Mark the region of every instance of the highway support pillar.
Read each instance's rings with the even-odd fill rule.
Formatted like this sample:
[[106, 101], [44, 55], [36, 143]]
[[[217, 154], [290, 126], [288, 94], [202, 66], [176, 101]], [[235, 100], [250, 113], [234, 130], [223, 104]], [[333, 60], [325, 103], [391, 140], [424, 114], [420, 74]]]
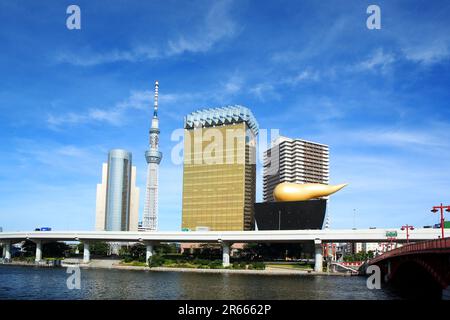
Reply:
[[230, 265], [230, 249], [231, 245], [230, 243], [222, 242], [222, 246], [223, 262], [223, 267], [229, 267]]
[[384, 281], [387, 282], [391, 280], [391, 261], [389, 260], [388, 259], [386, 269], [386, 273], [384, 277]]
[[82, 243], [84, 248], [83, 251], [83, 263], [89, 263], [90, 261], [90, 243], [86, 241]]
[[145, 243], [146, 247], [146, 263], [149, 264], [149, 259], [153, 256], [154, 252], [154, 243], [152, 242], [147, 242]]
[[40, 262], [42, 259], [42, 240], [34, 240], [34, 241], [36, 245], [35, 258], [35, 262]]
[[3, 253], [2, 255], [5, 260], [8, 261], [11, 259], [11, 242], [8, 241], [3, 243]]
[[315, 260], [314, 271], [317, 272], [323, 272], [323, 253], [322, 242], [320, 239], [316, 239], [314, 240], [315, 250]]
[[442, 300], [449, 300], [450, 302], [450, 285], [446, 287], [446, 288], [442, 290]]

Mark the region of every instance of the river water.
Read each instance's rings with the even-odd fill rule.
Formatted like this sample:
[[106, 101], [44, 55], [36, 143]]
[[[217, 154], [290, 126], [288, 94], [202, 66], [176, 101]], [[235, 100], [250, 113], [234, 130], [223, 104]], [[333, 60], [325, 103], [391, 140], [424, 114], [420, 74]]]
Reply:
[[71, 275], [66, 273], [66, 268], [44, 268], [9, 266], [0, 266], [0, 299], [274, 299], [344, 299], [348, 300], [361, 299], [398, 299], [398, 296], [388, 289], [370, 290], [366, 288], [366, 278], [361, 277], [295, 275], [264, 275], [216, 274], [173, 272], [161, 272], [101, 269], [81, 269], [81, 288], [69, 290], [67, 286], [67, 278]]

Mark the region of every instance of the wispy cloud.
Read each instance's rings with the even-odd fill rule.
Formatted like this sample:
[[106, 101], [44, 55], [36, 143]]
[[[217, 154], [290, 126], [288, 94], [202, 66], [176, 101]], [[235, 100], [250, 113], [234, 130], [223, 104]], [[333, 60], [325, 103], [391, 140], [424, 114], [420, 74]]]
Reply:
[[66, 63], [74, 65], [87, 67], [88, 66], [125, 61], [126, 62], [139, 62], [147, 60], [151, 60], [161, 58], [162, 56], [158, 49], [146, 46], [140, 46], [127, 51], [119, 50], [114, 50], [102, 53], [97, 52], [91, 48], [82, 50], [81, 52], [60, 52], [55, 57], [57, 63]]
[[[98, 175], [99, 166], [103, 160], [108, 149], [100, 145], [78, 146], [80, 145], [58, 143], [41, 139], [37, 141], [29, 139], [20, 139], [15, 141], [15, 150], [14, 154], [15, 160], [21, 167], [21, 174], [28, 175], [28, 178], [32, 179], [28, 174], [38, 175], [45, 174], [50, 176], [57, 175], [61, 176], [66, 173], [74, 174], [74, 171], [82, 176], [79, 177], [86, 177], [86, 175]], [[33, 159], [32, 163], [29, 159]]]
[[295, 76], [289, 76], [279, 81], [283, 84], [293, 85], [294, 86], [298, 84], [303, 82], [314, 81], [318, 81], [320, 80], [320, 76], [319, 71], [315, 70], [308, 69], [297, 73]]
[[249, 90], [250, 94], [254, 95], [258, 100], [264, 101], [269, 98], [272, 98], [279, 99], [279, 95], [276, 91], [276, 87], [273, 83], [269, 83], [266, 82], [262, 83], [258, 83], [250, 88]]
[[139, 62], [150, 60], [162, 59], [187, 53], [204, 53], [209, 51], [218, 43], [224, 40], [232, 38], [236, 35], [239, 29], [236, 22], [232, 18], [230, 13], [233, 2], [232, 0], [221, 0], [219, 1], [214, 1], [204, 17], [198, 19], [199, 23], [195, 24], [188, 30], [184, 31], [180, 34], [168, 40], [162, 45], [150, 45], [146, 43], [141, 43], [132, 47], [127, 50], [120, 50], [116, 49], [108, 52], [98, 52], [90, 48], [80, 52], [61, 52], [56, 55], [56, 61], [59, 63], [66, 63], [81, 66], [91, 66], [108, 63], [121, 62]]
[[366, 59], [358, 63], [352, 70], [360, 70], [379, 71], [383, 72], [383, 73], [387, 71], [389, 66], [393, 64], [396, 60], [395, 56], [391, 53], [385, 53], [383, 49], [379, 48], [374, 52]]
[[417, 4], [406, 10], [402, 4], [393, 2], [389, 4], [396, 11], [395, 20], [390, 29], [386, 31], [390, 38], [395, 40], [397, 49], [403, 59], [426, 67], [450, 61], [450, 21], [447, 16], [450, 8], [448, 2], [444, 1], [434, 6], [418, 2]]
[[[447, 150], [450, 146], [448, 139], [448, 128], [433, 127], [430, 129], [419, 129], [397, 128], [387, 125], [383, 126], [370, 127], [365, 129], [357, 128], [347, 128], [340, 126], [328, 126], [328, 128], [324, 128], [321, 134], [317, 135], [317, 139], [326, 143], [337, 146], [353, 146], [357, 145], [364, 146], [391, 147], [398, 149], [402, 149], [408, 152], [432, 155], [445, 154], [449, 154]], [[339, 135], [332, 134], [339, 131]]]
[[201, 26], [194, 34], [190, 34], [180, 35], [177, 39], [168, 41], [168, 49], [167, 54], [168, 56], [181, 54], [185, 52], [200, 53], [208, 51], [218, 42], [224, 39], [233, 37], [237, 30], [236, 23], [230, 18], [230, 13], [232, 1], [230, 0], [223, 1], [215, 1], [211, 8], [207, 13]]
[[51, 128], [56, 128], [65, 125], [75, 125], [93, 122], [104, 122], [115, 126], [119, 126], [125, 124], [125, 112], [129, 109], [135, 109], [142, 110], [150, 107], [153, 94], [151, 91], [145, 90], [147, 91], [132, 91], [129, 97], [117, 103], [111, 107], [97, 108], [90, 108], [85, 112], [77, 113], [71, 112], [60, 115], [49, 114], [47, 118], [47, 122]]
[[230, 94], [234, 94], [242, 90], [242, 88], [244, 84], [244, 80], [241, 74], [233, 74], [226, 82], [222, 84], [224, 89], [225, 93]]
[[[160, 116], [166, 116], [175, 120], [180, 120], [180, 109], [185, 113], [192, 111], [188, 108], [197, 108], [214, 104], [220, 105], [233, 103], [233, 97], [240, 93], [250, 91], [251, 94], [260, 95], [262, 100], [267, 92], [263, 92], [263, 89], [271, 90], [262, 86], [258, 86], [248, 90], [244, 90], [244, 78], [238, 73], [233, 73], [223, 81], [207, 90], [190, 92], [171, 92], [159, 94], [159, 101], [160, 105], [164, 106], [164, 111]], [[153, 92], [149, 90], [132, 90], [128, 97], [110, 106], [100, 107], [92, 107], [83, 112], [69, 112], [61, 114], [49, 114], [46, 119], [48, 126], [52, 129], [59, 129], [66, 125], [73, 126], [94, 123], [102, 123], [114, 126], [121, 126], [126, 125], [131, 115], [130, 110], [150, 110], [153, 106]]]
[[403, 49], [406, 59], [428, 66], [434, 64], [450, 59], [450, 41], [446, 41], [443, 39], [438, 39], [430, 43], [413, 46], [408, 46]]

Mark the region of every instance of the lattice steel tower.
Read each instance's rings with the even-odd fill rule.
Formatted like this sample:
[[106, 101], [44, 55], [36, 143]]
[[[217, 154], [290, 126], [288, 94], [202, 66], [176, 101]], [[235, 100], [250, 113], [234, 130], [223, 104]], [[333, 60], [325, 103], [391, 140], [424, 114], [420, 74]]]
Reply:
[[158, 91], [159, 85], [158, 81], [155, 81], [154, 107], [154, 111], [149, 134], [149, 149], [145, 153], [145, 157], [148, 164], [147, 169], [146, 197], [145, 199], [142, 228], [147, 231], [157, 231], [158, 209], [158, 181], [159, 165], [162, 158], [162, 153], [158, 151], [159, 137], [160, 130], [159, 129], [159, 121], [157, 112], [158, 110]]

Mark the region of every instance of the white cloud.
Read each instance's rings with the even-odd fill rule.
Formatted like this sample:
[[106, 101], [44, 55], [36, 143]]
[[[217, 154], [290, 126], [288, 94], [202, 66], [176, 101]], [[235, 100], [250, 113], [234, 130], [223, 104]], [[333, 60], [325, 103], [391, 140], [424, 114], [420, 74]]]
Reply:
[[188, 30], [184, 31], [174, 38], [168, 40], [165, 45], [161, 46], [144, 44], [140, 44], [127, 50], [114, 50], [107, 52], [100, 53], [96, 52], [91, 49], [87, 49], [82, 53], [67, 52], [59, 53], [56, 57], [56, 61], [60, 63], [67, 63], [80, 66], [90, 66], [108, 63], [120, 62], [124, 61], [129, 62], [138, 62], [165, 58], [182, 54], [187, 52], [194, 53], [203, 53], [209, 51], [220, 41], [234, 37], [238, 29], [236, 24], [230, 15], [232, 0], [213, 1], [204, 18], [197, 20], [201, 22], [193, 26]]
[[300, 72], [294, 76], [290, 77], [287, 77], [281, 80], [280, 83], [283, 83], [291, 85], [297, 85], [298, 83], [312, 81], [319, 81], [320, 77], [319, 72], [315, 70], [314, 71], [307, 69], [309, 70], [304, 70]]
[[67, 146], [62, 146], [56, 149], [55, 151], [56, 153], [64, 156], [77, 157], [84, 157], [88, 155], [88, 152], [84, 149], [71, 145], [65, 145]]
[[[58, 115], [50, 114], [47, 117], [47, 123], [51, 129], [58, 129], [66, 125], [78, 125], [92, 123], [104, 123], [115, 126], [119, 126], [126, 125], [130, 115], [130, 110], [151, 110], [153, 107], [153, 91], [147, 90], [132, 90], [128, 97], [116, 103], [109, 107], [100, 107], [90, 108], [83, 112], [76, 113], [72, 112]], [[233, 104], [232, 97], [241, 91], [243, 86], [244, 80], [239, 74], [232, 74], [226, 81], [219, 83], [217, 87], [210, 90], [191, 92], [187, 92], [159, 93], [159, 103], [164, 106], [164, 112], [161, 116], [166, 116], [180, 121], [180, 109], [184, 112], [189, 112], [190, 108], [198, 108], [206, 105], [211, 106], [212, 103], [219, 105], [229, 104]], [[262, 98], [265, 93], [262, 92], [264, 85], [260, 85], [263, 87], [254, 87], [252, 93], [258, 95]]]
[[249, 89], [249, 92], [254, 95], [254, 96], [260, 100], [264, 101], [267, 97], [279, 98], [279, 96], [275, 90], [275, 86], [271, 83], [258, 83]]
[[[428, 125], [429, 129], [419, 129], [393, 128], [389, 126], [383, 127], [381, 126], [364, 129], [357, 129], [332, 126], [328, 126], [322, 130], [322, 134], [316, 135], [315, 139], [327, 144], [337, 146], [372, 146], [388, 148], [400, 148], [409, 153], [413, 153], [426, 154], [431, 157], [432, 156], [440, 155], [444, 156], [449, 155], [450, 142], [448, 140], [448, 127], [440, 127]], [[339, 132], [338, 136], [332, 132]]]
[[156, 48], [146, 47], [141, 46], [129, 51], [121, 51], [116, 49], [105, 53], [99, 53], [95, 52], [90, 49], [78, 53], [70, 52], [65, 52], [59, 53], [56, 57], [56, 61], [60, 63], [67, 63], [80, 66], [90, 66], [107, 63], [111, 63], [123, 61], [134, 62], [156, 59], [162, 57]]
[[449, 43], [442, 40], [432, 42], [425, 45], [423, 44], [419, 46], [409, 46], [404, 48], [403, 51], [407, 59], [425, 65], [431, 65], [446, 60], [450, 59], [450, 52]]
[[150, 104], [152, 101], [154, 94], [151, 90], [145, 90], [141, 91], [132, 91], [129, 97], [123, 101], [122, 101], [117, 104], [117, 108], [122, 109], [126, 109], [128, 108], [133, 109], [137, 109], [141, 110], [149, 108]]
[[[104, 159], [104, 155], [108, 150], [102, 146], [96, 145], [87, 146], [83, 147], [70, 144], [65, 145], [60, 143], [50, 142], [41, 140], [37, 141], [22, 139], [15, 141], [15, 159], [21, 168], [19, 177], [23, 175], [27, 176], [30, 172], [37, 175], [61, 176], [68, 171], [72, 176], [75, 172], [75, 176], [82, 177], [88, 175], [97, 175], [99, 171], [99, 165]], [[29, 175], [28, 179], [32, 179]]]
[[75, 113], [71, 112], [60, 115], [49, 115], [47, 118], [47, 122], [53, 129], [63, 125], [75, 125], [92, 122], [103, 122], [118, 126], [125, 124], [125, 114], [128, 109], [135, 109], [142, 110], [146, 108], [151, 108], [152, 104], [153, 93], [147, 89], [143, 91], [132, 91], [129, 96], [125, 99], [108, 108], [91, 108], [83, 113]]
[[405, 10], [405, 8], [401, 3], [390, 2], [389, 5], [394, 7], [390, 9], [395, 13], [395, 21], [391, 24], [390, 28], [385, 30], [388, 36], [396, 42], [397, 50], [401, 53], [401, 57], [406, 60], [424, 66], [429, 66], [440, 63], [447, 62], [450, 58], [450, 21], [448, 18], [449, 11], [447, 5], [429, 6], [425, 5], [420, 11], [415, 14], [410, 10]]
[[378, 70], [382, 72], [386, 72], [388, 67], [396, 61], [396, 59], [393, 54], [389, 53], [385, 53], [381, 48], [377, 50], [370, 56], [365, 60], [362, 61], [355, 66], [355, 70], [370, 70], [374, 71]]
[[168, 49], [167, 56], [181, 54], [185, 52], [191, 52], [193, 53], [209, 51], [215, 44], [223, 39], [229, 38], [234, 36], [237, 30], [235, 22], [231, 18], [229, 14], [231, 1], [227, 0], [222, 1], [215, 1], [213, 5], [208, 12], [201, 28], [193, 35], [181, 35], [175, 40], [168, 40]]
[[223, 84], [224, 92], [228, 94], [234, 94], [238, 92], [242, 89], [244, 82], [243, 76], [235, 74], [229, 78], [227, 82]]

